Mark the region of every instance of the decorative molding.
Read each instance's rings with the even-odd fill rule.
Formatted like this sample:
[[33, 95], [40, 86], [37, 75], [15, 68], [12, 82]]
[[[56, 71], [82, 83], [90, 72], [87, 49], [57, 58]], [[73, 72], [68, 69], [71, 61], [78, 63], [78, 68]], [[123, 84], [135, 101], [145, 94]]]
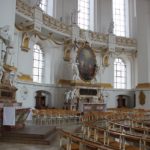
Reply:
[[109, 65], [109, 54], [105, 54], [103, 57], [102, 61], [102, 65], [105, 67], [108, 67]]
[[95, 83], [85, 82], [81, 80], [70, 80], [60, 79], [58, 82], [58, 84], [62, 85], [63, 87], [63, 85], [66, 86], [66, 85], [71, 86], [82, 86], [86, 87], [101, 88], [112, 88], [112, 85], [109, 83]]
[[60, 21], [59, 21], [52, 17], [46, 14], [43, 14], [43, 24], [51, 28], [64, 33], [71, 35], [72, 34], [71, 27], [66, 25]]
[[[108, 49], [109, 38], [109, 34], [107, 34], [99, 33], [81, 29], [77, 30], [77, 28], [74, 33], [74, 26], [71, 26], [67, 25], [60, 21], [44, 13], [41, 13], [43, 20], [42, 20], [38, 22], [42, 29], [43, 27], [44, 29], [44, 30], [48, 31], [47, 33], [51, 32], [58, 35], [58, 34], [63, 38], [68, 37], [75, 40], [74, 38], [75, 36], [78, 41], [82, 40], [83, 41], [87, 41], [87, 39], [89, 43], [98, 45], [98, 47], [101, 47], [106, 46]], [[115, 43], [113, 43], [115, 46], [115, 52], [118, 48], [119, 49], [124, 52], [125, 50], [131, 52], [134, 50], [134, 52], [137, 48], [137, 44], [135, 39], [117, 36], [115, 36]], [[27, 17], [35, 20], [34, 21], [29, 20], [31, 24], [35, 26], [37, 22], [35, 21], [36, 20], [35, 15], [35, 10], [36, 8], [31, 7], [26, 4], [22, 3], [24, 2], [20, 0], [17, 0], [16, 8], [18, 15], [19, 15], [23, 17], [29, 16]]]
[[34, 10], [35, 9], [31, 7], [26, 4], [21, 0], [16, 0], [16, 10], [21, 13], [23, 13], [23, 14], [32, 18], [33, 18]]
[[65, 61], [70, 61], [71, 60], [71, 56], [70, 56], [71, 54], [71, 50], [73, 46], [72, 40], [66, 40], [64, 43], [64, 57], [63, 57]]
[[73, 80], [70, 80], [60, 79], [58, 82], [59, 85], [66, 86], [70, 86], [71, 85], [71, 81]]
[[150, 89], [150, 83], [139, 83], [136, 87], [137, 89], [141, 88]]
[[116, 44], [119, 45], [132, 47], [136, 47], [137, 44], [135, 39], [130, 38], [122, 37], [117, 36], [116, 39]]
[[77, 80], [79, 81], [72, 81], [71, 84], [73, 86], [84, 86], [91, 87], [104, 88], [112, 88], [112, 85], [109, 83], [96, 83], [84, 82]]
[[16, 72], [17, 70], [17, 68], [16, 67], [5, 64], [4, 63], [3, 68], [8, 72], [12, 72], [10, 71]]
[[32, 82], [33, 80], [31, 76], [26, 74], [21, 74], [23, 75], [19, 76], [18, 77], [19, 80]]
[[146, 97], [143, 91], [140, 91], [139, 96], [139, 102], [142, 106], [143, 104], [144, 106]]
[[22, 51], [28, 52], [30, 50], [29, 46], [30, 38], [29, 34], [26, 32], [25, 31], [22, 35], [22, 42], [21, 47]]

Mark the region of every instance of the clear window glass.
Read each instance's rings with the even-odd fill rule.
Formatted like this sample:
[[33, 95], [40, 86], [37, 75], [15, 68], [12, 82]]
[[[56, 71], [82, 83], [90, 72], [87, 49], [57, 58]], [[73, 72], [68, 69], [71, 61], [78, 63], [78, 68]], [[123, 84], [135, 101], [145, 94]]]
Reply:
[[120, 58], [116, 58], [114, 62], [114, 88], [118, 88], [123, 89], [127, 88], [127, 84], [126, 73], [126, 65], [122, 59]]
[[34, 45], [33, 54], [33, 81], [35, 82], [42, 83], [44, 68], [44, 55], [43, 51], [42, 51], [40, 46], [37, 44]]
[[113, 13], [114, 29], [114, 33], [118, 36], [124, 36], [128, 37], [129, 35], [129, 30], [128, 19], [129, 21], [128, 17], [129, 19], [128, 14], [128, 0], [113, 0]]
[[90, 0], [78, 0], [78, 11], [79, 9], [78, 18], [78, 23], [79, 27], [86, 30], [90, 29]]

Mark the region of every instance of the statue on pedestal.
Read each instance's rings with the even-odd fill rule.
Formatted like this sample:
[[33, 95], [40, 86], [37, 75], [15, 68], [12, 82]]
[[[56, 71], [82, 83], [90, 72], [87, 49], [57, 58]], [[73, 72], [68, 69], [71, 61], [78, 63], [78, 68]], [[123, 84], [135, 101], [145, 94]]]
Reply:
[[79, 76], [78, 63], [72, 63], [73, 76], [73, 80], [79, 80], [81, 78]]
[[14, 73], [13, 71], [9, 73], [9, 77], [10, 85], [13, 86], [15, 77], [15, 71]]
[[112, 20], [109, 25], [108, 32], [110, 34], [114, 34], [114, 21]]
[[8, 47], [7, 46], [6, 51], [4, 58], [4, 64], [11, 66], [13, 66], [14, 62], [13, 63], [14, 59], [13, 61], [13, 55], [15, 54], [14, 50], [10, 47]]
[[75, 9], [71, 12], [71, 24], [74, 25], [72, 24], [77, 25], [78, 23], [78, 15], [79, 11]]

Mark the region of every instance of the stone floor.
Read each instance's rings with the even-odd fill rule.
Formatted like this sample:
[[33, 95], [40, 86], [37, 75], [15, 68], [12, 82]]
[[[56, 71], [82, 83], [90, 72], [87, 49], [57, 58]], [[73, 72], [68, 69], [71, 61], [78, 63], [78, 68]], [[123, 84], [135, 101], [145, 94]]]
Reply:
[[[8, 143], [4, 143], [0, 142], [0, 150], [57, 150], [61, 149], [59, 147], [59, 135], [55, 135], [57, 136], [55, 140], [53, 141], [52, 142], [50, 145], [35, 145], [31, 144], [33, 145], [29, 144], [31, 145], [27, 144], [18, 144]], [[76, 123], [68, 123], [70, 124], [66, 123], [68, 124], [60, 124], [55, 126], [58, 128], [62, 128], [68, 131], [73, 131], [80, 126], [81, 126], [80, 124]]]

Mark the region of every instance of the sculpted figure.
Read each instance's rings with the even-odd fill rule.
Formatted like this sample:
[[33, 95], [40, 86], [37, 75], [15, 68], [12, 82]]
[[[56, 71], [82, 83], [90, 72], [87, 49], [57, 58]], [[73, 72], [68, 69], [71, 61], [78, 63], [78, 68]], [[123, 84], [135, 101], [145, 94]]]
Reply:
[[10, 72], [9, 77], [10, 85], [13, 86], [15, 77], [15, 72], [11, 71], [13, 72]]
[[114, 32], [114, 21], [112, 20], [109, 25], [108, 32], [109, 34], [113, 34]]
[[2, 66], [0, 64], [0, 82], [1, 84], [1, 80], [3, 76], [3, 72], [4, 70]]
[[81, 78], [79, 78], [79, 72], [77, 64], [78, 65], [77, 63], [72, 63], [73, 76], [73, 80], [77, 80]]
[[71, 23], [73, 24], [77, 24], [78, 22], [78, 13], [80, 12], [74, 9], [71, 14]]

